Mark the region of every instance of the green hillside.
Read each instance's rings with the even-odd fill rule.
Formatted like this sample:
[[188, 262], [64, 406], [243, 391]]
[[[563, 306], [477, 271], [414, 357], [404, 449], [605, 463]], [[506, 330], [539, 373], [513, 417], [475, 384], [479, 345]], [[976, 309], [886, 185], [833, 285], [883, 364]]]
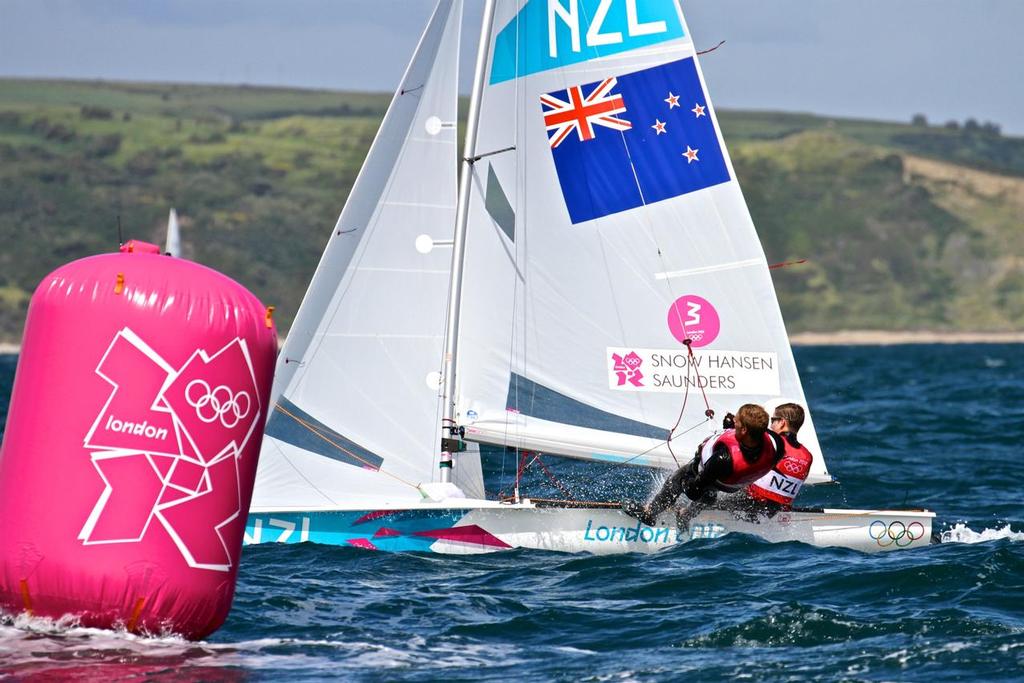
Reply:
[[[281, 330], [286, 330], [386, 107], [387, 95], [244, 87], [9, 80], [0, 82], [0, 341], [18, 341], [30, 292], [43, 276], [64, 261], [116, 248], [116, 218], [120, 215], [125, 235], [161, 242], [169, 207], [179, 208], [187, 256], [230, 274], [278, 307]], [[1024, 139], [1000, 136], [994, 128], [971, 125], [956, 128], [830, 119], [798, 114], [721, 112], [721, 123], [770, 262], [806, 257], [809, 263], [773, 271], [790, 331], [826, 331], [835, 329], [1024, 330]]]

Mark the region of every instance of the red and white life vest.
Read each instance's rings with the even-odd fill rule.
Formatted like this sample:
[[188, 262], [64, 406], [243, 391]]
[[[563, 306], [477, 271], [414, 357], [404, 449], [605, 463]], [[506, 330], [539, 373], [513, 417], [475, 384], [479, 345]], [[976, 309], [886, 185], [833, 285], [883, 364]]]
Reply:
[[766, 431], [763, 437], [763, 444], [759, 455], [756, 460], [752, 461], [747, 460], [742, 451], [734, 429], [729, 429], [722, 433], [717, 439], [713, 438], [704, 443], [701, 450], [701, 462], [703, 466], [712, 455], [715, 446], [720, 443], [727, 447], [732, 461], [732, 474], [724, 479], [716, 481], [716, 485], [725, 490], [729, 491], [738, 490], [755, 481], [771, 470], [777, 455], [775, 440]]
[[784, 448], [783, 455], [771, 470], [748, 487], [746, 492], [753, 500], [764, 501], [773, 501], [789, 508], [810, 471], [813, 456], [807, 448], [799, 444], [795, 445], [784, 437]]

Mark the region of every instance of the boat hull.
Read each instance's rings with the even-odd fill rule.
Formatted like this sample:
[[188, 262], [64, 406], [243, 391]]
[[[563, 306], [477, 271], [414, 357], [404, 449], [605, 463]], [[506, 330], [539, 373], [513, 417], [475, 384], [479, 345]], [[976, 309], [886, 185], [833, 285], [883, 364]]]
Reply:
[[250, 513], [245, 534], [245, 544], [276, 542], [292, 543], [307, 542], [388, 551], [416, 551], [449, 554], [474, 554], [522, 548], [573, 553], [612, 554], [630, 552], [651, 553], [695, 539], [721, 537], [728, 533], [746, 533], [771, 542], [797, 541], [817, 546], [844, 547], [867, 552], [879, 552], [924, 546], [931, 542], [934, 513], [921, 511], [853, 510], [820, 510], [783, 512], [770, 519], [748, 520], [738, 518], [728, 511], [706, 510], [684, 525], [678, 525], [674, 512], [663, 514], [652, 527], [643, 524], [617, 509], [606, 507], [542, 507], [530, 505], [446, 506], [379, 510], [259, 511]]

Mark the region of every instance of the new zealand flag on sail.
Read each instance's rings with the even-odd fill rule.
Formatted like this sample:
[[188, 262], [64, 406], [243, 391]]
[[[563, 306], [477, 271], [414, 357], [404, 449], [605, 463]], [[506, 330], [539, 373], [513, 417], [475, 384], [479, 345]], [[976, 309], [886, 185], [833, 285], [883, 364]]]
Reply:
[[541, 96], [542, 110], [559, 182], [571, 220], [575, 224], [696, 191], [731, 180], [692, 57], [682, 60]]

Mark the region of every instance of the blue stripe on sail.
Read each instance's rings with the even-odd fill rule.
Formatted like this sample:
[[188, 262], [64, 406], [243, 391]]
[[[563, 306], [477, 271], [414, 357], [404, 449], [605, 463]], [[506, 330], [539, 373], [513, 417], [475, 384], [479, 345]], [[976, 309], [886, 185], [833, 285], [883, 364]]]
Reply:
[[282, 396], [278, 401], [266, 425], [265, 434], [281, 441], [305, 450], [346, 464], [379, 471], [383, 458], [338, 433], [316, 419]]
[[664, 439], [668, 433], [668, 428], [649, 424], [622, 417], [599, 409], [567, 396], [517, 374], [513, 373], [510, 380], [506, 408], [528, 416], [553, 422], [574, 426], [651, 438]]
[[[675, 3], [668, 0], [636, 3], [636, 16], [632, 18], [626, 2], [609, 3], [604, 0], [572, 0], [568, 3], [557, 0], [528, 0], [522, 10], [496, 34], [490, 78], [491, 85], [528, 75], [657, 44], [685, 36]], [[556, 5], [563, 11], [554, 11]]]

